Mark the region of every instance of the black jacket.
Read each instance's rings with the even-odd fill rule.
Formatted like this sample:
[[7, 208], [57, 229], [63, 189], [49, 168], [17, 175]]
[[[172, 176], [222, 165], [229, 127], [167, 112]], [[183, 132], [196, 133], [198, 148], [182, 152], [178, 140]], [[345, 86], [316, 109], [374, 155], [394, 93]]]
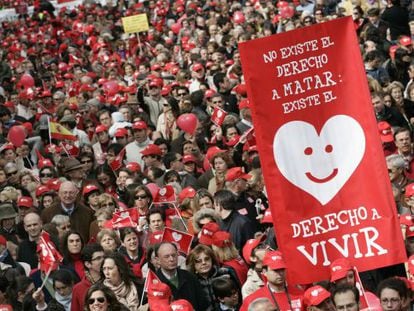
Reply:
[[240, 214], [236, 211], [233, 210], [229, 216], [225, 219], [220, 222], [220, 230], [226, 231], [230, 233], [234, 244], [237, 249], [241, 252], [241, 251], [247, 240], [253, 238], [255, 233], [253, 226], [251, 222], [247, 217]]
[[181, 269], [177, 269], [179, 285], [177, 289], [164, 275], [159, 269], [157, 272], [157, 276], [159, 277], [160, 281], [166, 284], [170, 287], [172, 294], [174, 300], [183, 299], [189, 301], [192, 305], [195, 311], [203, 311], [209, 309], [208, 300], [196, 276], [189, 272]]

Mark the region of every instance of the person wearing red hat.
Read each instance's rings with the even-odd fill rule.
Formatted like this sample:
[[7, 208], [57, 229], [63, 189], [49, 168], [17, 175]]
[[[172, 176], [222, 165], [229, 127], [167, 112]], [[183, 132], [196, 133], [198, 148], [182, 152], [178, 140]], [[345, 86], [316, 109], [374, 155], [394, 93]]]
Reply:
[[95, 132], [96, 135], [98, 140], [95, 144], [92, 145], [93, 151], [98, 161], [99, 156], [103, 154], [105, 152], [107, 152], [107, 149], [110, 143], [110, 138], [108, 133], [108, 129], [105, 125], [101, 124], [96, 127]]
[[371, 102], [373, 106], [375, 114], [377, 121], [385, 121], [389, 123], [393, 127], [407, 127], [408, 125], [407, 121], [406, 121], [401, 113], [394, 107], [390, 107], [385, 105], [384, 98], [383, 94], [378, 92], [371, 92]]
[[248, 99], [244, 99], [240, 102], [239, 106], [241, 119], [236, 125], [241, 135], [247, 131], [253, 127], [251, 111], [250, 107], [250, 103]]
[[243, 247], [242, 253], [243, 257], [246, 262], [250, 267], [247, 273], [247, 279], [244, 283], [242, 287], [242, 295], [243, 299], [245, 298], [260, 288], [263, 287], [264, 283], [260, 274], [262, 273], [263, 267], [263, 260], [265, 255], [267, 251], [267, 246], [263, 242], [264, 235], [261, 239], [251, 239], [247, 241]]
[[195, 63], [191, 68], [191, 78], [189, 88], [189, 92], [192, 93], [196, 91], [200, 90], [200, 88], [201, 84], [205, 83], [205, 76], [206, 72], [204, 66], [200, 63]]
[[133, 123], [132, 128], [134, 135], [135, 140], [132, 142], [126, 145], [125, 149], [126, 151], [126, 158], [127, 162], [137, 162], [142, 168], [145, 164], [142, 158], [141, 151], [143, 151], [148, 145], [152, 143], [152, 142], [148, 137], [147, 131], [148, 127], [144, 121], [137, 121]]
[[163, 82], [162, 78], [155, 78], [149, 81], [147, 92], [148, 90], [148, 96], [144, 96], [143, 88], [139, 86], [137, 97], [140, 104], [145, 106], [145, 107], [148, 112], [152, 125], [156, 125], [158, 118], [162, 112], [164, 104], [168, 105], [167, 101], [161, 94], [161, 90], [163, 86], [164, 82]]
[[116, 130], [114, 134], [114, 138], [115, 142], [125, 147], [128, 142], [128, 135], [129, 137], [128, 129], [124, 128], [120, 128]]
[[348, 284], [354, 286], [356, 280], [355, 276], [355, 272], [350, 262], [345, 258], [340, 258], [333, 261], [330, 266], [330, 281], [338, 285], [343, 285]]
[[259, 289], [252, 294], [245, 298], [239, 311], [247, 311], [249, 304], [259, 297], [263, 297], [268, 298], [277, 309], [281, 311], [285, 311], [289, 310], [293, 311], [304, 310], [304, 308], [301, 296], [294, 295], [286, 285], [286, 264], [280, 251], [268, 251], [263, 260], [263, 267], [264, 275], [267, 280], [265, 286]]
[[336, 310], [331, 298], [331, 293], [324, 288], [318, 285], [309, 288], [305, 291], [303, 301], [308, 311], [334, 311]]
[[82, 196], [84, 200], [85, 205], [87, 205], [91, 210], [95, 212], [99, 209], [99, 196], [101, 193], [99, 187], [94, 184], [89, 184], [84, 186], [82, 192]]
[[141, 152], [141, 156], [145, 164], [145, 170], [149, 168], [155, 167], [164, 170], [166, 169], [161, 161], [162, 154], [161, 150], [157, 145], [153, 144], [150, 144], [144, 148]]

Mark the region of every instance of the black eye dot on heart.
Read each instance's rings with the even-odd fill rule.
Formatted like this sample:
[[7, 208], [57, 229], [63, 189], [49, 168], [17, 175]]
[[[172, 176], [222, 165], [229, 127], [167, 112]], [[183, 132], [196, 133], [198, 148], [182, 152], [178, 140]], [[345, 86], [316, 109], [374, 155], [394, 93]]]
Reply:
[[327, 153], [331, 153], [333, 150], [333, 146], [329, 144], [330, 145], [326, 145], [325, 150]]
[[304, 149], [304, 154], [307, 155], [311, 155], [313, 153], [313, 149], [310, 147], [308, 147]]

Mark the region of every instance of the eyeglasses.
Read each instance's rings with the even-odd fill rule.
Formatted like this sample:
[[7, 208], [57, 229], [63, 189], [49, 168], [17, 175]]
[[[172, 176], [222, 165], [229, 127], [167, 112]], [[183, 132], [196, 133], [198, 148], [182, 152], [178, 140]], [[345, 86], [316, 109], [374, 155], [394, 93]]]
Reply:
[[143, 200], [147, 198], [147, 195], [136, 195], [135, 198], [137, 200]]
[[40, 177], [53, 177], [53, 174], [51, 173], [42, 173], [41, 172]]
[[9, 177], [16, 175], [18, 172], [19, 171], [14, 171], [12, 172], [6, 173], [6, 176]]
[[96, 301], [100, 303], [104, 303], [106, 300], [106, 298], [104, 297], [99, 297], [95, 298], [92, 298], [88, 299], [88, 304], [90, 305], [95, 303]]
[[81, 162], [81, 164], [86, 164], [94, 162], [91, 160], [84, 160], [79, 162]]
[[103, 256], [98, 256], [96, 257], [91, 259], [91, 261], [94, 261], [101, 260], [105, 257]]
[[186, 93], [177, 93], [177, 96], [185, 96], [188, 94]]
[[394, 305], [400, 302], [400, 298], [393, 298], [387, 299], [389, 298], [384, 298], [380, 300], [382, 305], [386, 305], [390, 304]]
[[113, 207], [116, 205], [112, 202], [108, 202], [110, 203], [102, 204], [101, 203], [101, 207]]
[[221, 99], [220, 101], [212, 101], [213, 104], [221, 104], [222, 103]]

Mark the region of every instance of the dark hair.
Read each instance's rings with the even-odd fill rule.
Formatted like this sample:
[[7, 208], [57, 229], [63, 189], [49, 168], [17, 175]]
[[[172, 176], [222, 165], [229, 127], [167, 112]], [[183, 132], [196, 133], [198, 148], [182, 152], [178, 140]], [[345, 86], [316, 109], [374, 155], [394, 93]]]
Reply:
[[148, 188], [144, 185], [140, 185], [135, 188], [129, 193], [129, 199], [128, 206], [131, 207], [135, 206], [135, 196], [138, 191], [144, 191], [149, 199], [148, 206], [150, 206], [152, 202], [153, 199], [152, 194]]
[[113, 171], [109, 166], [110, 165], [105, 164], [104, 165], [98, 166], [95, 170], [95, 175], [97, 176], [102, 173], [108, 175], [110, 179], [110, 183], [113, 185], [117, 184], [116, 183], [116, 177]]
[[335, 305], [335, 299], [334, 301], [335, 295], [345, 293], [349, 291], [353, 292], [355, 299], [355, 300], [358, 304], [360, 300], [360, 296], [359, 291], [355, 286], [347, 284], [342, 284], [344, 285], [339, 285], [335, 287], [334, 288], [331, 294], [332, 294], [332, 299]]
[[154, 179], [155, 182], [157, 179], [162, 177], [164, 173], [164, 172], [165, 171], [160, 168], [156, 167], [150, 167], [149, 169], [148, 167], [148, 172], [151, 171], [152, 171], [155, 181]]
[[125, 310], [124, 306], [119, 302], [113, 291], [101, 283], [96, 283], [89, 288], [85, 297], [84, 306], [84, 307], [86, 311], [90, 311], [88, 301], [94, 292], [99, 291], [103, 292], [104, 295], [107, 301], [109, 308], [110, 311], [118, 311]]
[[[96, 252], [104, 252], [104, 251], [101, 245], [97, 243], [92, 243], [88, 244], [82, 249], [81, 254], [81, 259], [83, 263], [87, 262], [91, 262], [93, 255]], [[86, 266], [85, 269], [87, 269]]]
[[108, 146], [107, 150], [107, 152], [112, 151], [113, 151], [115, 155], [118, 155], [124, 147], [122, 147], [124, 146], [118, 143], [112, 143]]
[[165, 144], [167, 146], [167, 150], [170, 151], [170, 147], [171, 147], [169, 142], [165, 139], [161, 137], [158, 138], [154, 140], [154, 144], [159, 146], [163, 144]]
[[[105, 255], [102, 266], [102, 269], [106, 259], [112, 259], [117, 267], [120, 277], [125, 283], [125, 285], [129, 288], [136, 285], [134, 285], [135, 279], [136, 279], [131, 270], [123, 255], [119, 253], [112, 253]], [[102, 279], [104, 279], [103, 271], [101, 272], [102, 276]]]
[[158, 207], [154, 207], [150, 209], [148, 214], [147, 216], [147, 220], [149, 223], [150, 216], [154, 214], [160, 214], [163, 221], [165, 224], [166, 218], [165, 210], [162, 208]]
[[75, 234], [79, 236], [81, 243], [81, 253], [85, 244], [81, 235], [78, 231], [71, 230], [65, 234], [62, 240], [62, 252], [64, 257], [64, 261], [68, 263], [73, 263], [73, 259], [68, 249], [68, 239], [70, 235]]
[[194, 274], [197, 274], [195, 267], [196, 257], [203, 253], [204, 253], [209, 257], [211, 258], [213, 265], [211, 268], [215, 268], [213, 266], [218, 266], [218, 260], [216, 255], [212, 248], [208, 246], [202, 244], [198, 244], [194, 249], [192, 249], [188, 256], [186, 260], [186, 263], [188, 270]]
[[6, 277], [4, 276], [0, 276], [0, 292], [5, 293], [7, 289], [10, 285], [10, 284]]
[[52, 273], [53, 286], [55, 289], [56, 281], [58, 281], [68, 286], [73, 286], [74, 282], [73, 274], [68, 270], [64, 269], [59, 269]]
[[408, 129], [404, 127], [399, 127], [395, 129], [393, 136], [394, 136], [394, 140], [395, 140], [397, 135], [404, 132], [408, 132], [410, 136], [411, 139], [412, 135], [411, 137], [411, 131]]
[[388, 288], [389, 289], [395, 290], [399, 295], [402, 300], [408, 298], [409, 294], [409, 291], [407, 287], [405, 282], [401, 279], [397, 277], [390, 277], [380, 282], [377, 288], [377, 295], [381, 300], [381, 294], [383, 290]]
[[235, 291], [239, 291], [236, 285], [232, 279], [228, 277], [222, 276], [224, 277], [219, 277], [214, 279], [212, 282], [212, 287], [214, 295], [218, 298], [223, 298], [231, 296]]
[[124, 241], [124, 240], [126, 236], [127, 235], [133, 233], [137, 235], [138, 236], [139, 234], [136, 229], [135, 229], [131, 227], [123, 227], [125, 228], [120, 228], [119, 230], [120, 236], [120, 240], [123, 241]]
[[171, 171], [167, 171], [164, 175], [163, 180], [163, 184], [165, 185], [167, 184], [169, 179], [174, 176], [177, 177], [177, 180], [180, 184], [181, 182], [181, 178], [178, 172], [174, 170], [169, 170]]
[[171, 162], [174, 162], [176, 160], [177, 156], [178, 155], [174, 152], [168, 152], [168, 153], [164, 155], [163, 160], [163, 164], [165, 165], [166, 169], [170, 169], [171, 165]]
[[31, 284], [33, 284], [33, 280], [30, 278], [24, 275], [20, 275], [13, 279], [8, 289], [7, 290], [7, 296], [8, 296], [13, 307], [15, 307], [18, 303], [17, 299], [18, 297], [19, 292], [26, 292], [26, 291]]
[[233, 210], [235, 205], [236, 205], [236, 200], [234, 195], [231, 191], [227, 190], [220, 190], [215, 193], [214, 198], [214, 202], [216, 203], [220, 206], [225, 210]]
[[224, 83], [223, 82], [226, 76], [226, 74], [222, 72], [220, 72], [216, 73], [213, 77], [213, 82], [215, 86], [218, 91], [220, 90], [220, 83]]

